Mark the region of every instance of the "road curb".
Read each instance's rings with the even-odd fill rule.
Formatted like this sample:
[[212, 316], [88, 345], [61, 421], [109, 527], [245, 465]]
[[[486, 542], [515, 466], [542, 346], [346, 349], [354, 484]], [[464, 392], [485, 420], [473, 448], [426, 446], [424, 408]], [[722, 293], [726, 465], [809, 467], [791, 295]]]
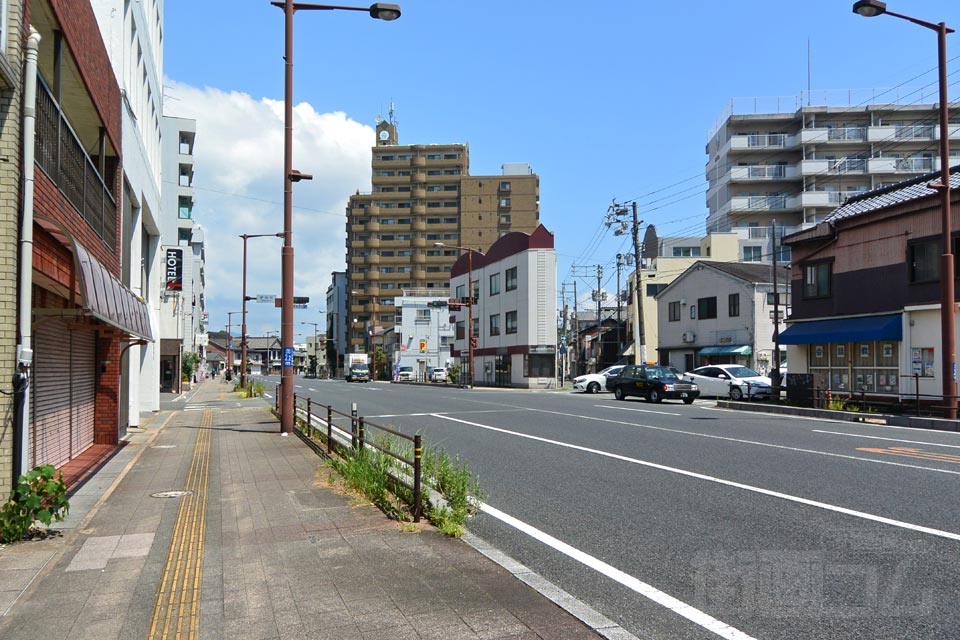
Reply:
[[476, 535], [467, 531], [460, 537], [464, 542], [493, 562], [497, 564], [559, 607], [578, 619], [599, 635], [610, 640], [640, 640], [640, 639], [594, 609]]

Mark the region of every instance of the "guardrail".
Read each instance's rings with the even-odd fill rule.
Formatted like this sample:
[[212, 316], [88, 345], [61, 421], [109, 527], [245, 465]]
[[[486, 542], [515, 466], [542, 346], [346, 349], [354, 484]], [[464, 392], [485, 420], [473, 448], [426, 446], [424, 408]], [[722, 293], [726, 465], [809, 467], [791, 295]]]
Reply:
[[[421, 434], [409, 435], [395, 429], [373, 423], [358, 414], [354, 408], [349, 414], [336, 410], [333, 406], [316, 402], [307, 397], [305, 402], [294, 394], [293, 400], [296, 414], [301, 414], [306, 431], [304, 435], [311, 440], [319, 439], [320, 430], [316, 428], [315, 422], [326, 427], [325, 437], [328, 455], [332, 455], [336, 446], [347, 446], [338, 442], [338, 437], [345, 441], [349, 437], [351, 449], [356, 452], [362, 451], [367, 447], [374, 449], [409, 467], [412, 477], [410, 482], [399, 474], [392, 476], [394, 481], [412, 491], [413, 495], [412, 513], [414, 522], [419, 522], [422, 514], [422, 438]], [[373, 429], [410, 442], [413, 446], [412, 459], [399, 454], [366, 437], [368, 429]], [[334, 425], [334, 415], [350, 419], [350, 429], [349, 433]], [[322, 408], [323, 414], [314, 414], [315, 408]], [[279, 398], [279, 384], [276, 391]]]

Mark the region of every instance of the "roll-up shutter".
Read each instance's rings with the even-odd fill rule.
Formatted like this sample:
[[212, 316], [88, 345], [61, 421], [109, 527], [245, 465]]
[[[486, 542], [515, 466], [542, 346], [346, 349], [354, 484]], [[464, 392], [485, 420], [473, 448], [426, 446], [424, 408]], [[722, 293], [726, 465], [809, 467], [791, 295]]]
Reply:
[[59, 466], [92, 445], [95, 417], [95, 333], [86, 331], [70, 331], [65, 321], [51, 319], [38, 323], [35, 331], [34, 358], [31, 407], [31, 467], [46, 464]]

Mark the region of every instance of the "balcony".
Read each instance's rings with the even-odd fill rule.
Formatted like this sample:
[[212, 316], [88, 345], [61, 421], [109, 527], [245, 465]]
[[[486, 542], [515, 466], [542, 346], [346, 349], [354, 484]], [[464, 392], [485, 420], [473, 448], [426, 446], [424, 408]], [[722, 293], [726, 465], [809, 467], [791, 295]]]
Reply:
[[800, 171], [797, 164], [771, 164], [769, 165], [760, 165], [740, 166], [732, 167], [729, 172], [729, 178], [731, 181], [742, 182], [767, 181], [800, 179]]
[[[37, 110], [35, 148], [36, 163], [59, 189], [80, 215], [111, 250], [116, 250], [117, 220], [117, 208], [111, 189], [102, 178], [77, 135], [47, 87], [42, 77], [38, 75], [37, 92]], [[105, 161], [107, 176], [113, 174], [117, 159], [111, 157]]]
[[800, 162], [800, 175], [807, 176], [841, 174], [851, 174], [849, 173], [862, 174], [867, 173], [868, 167], [868, 159], [864, 158], [841, 158], [837, 159], [805, 159]]
[[939, 163], [937, 159], [928, 157], [906, 158], [883, 157], [869, 159], [869, 171], [873, 174], [902, 174], [927, 173], [935, 170], [939, 167]]
[[838, 143], [866, 143], [868, 135], [868, 127], [864, 126], [854, 127], [830, 127], [803, 129], [800, 133], [800, 143], [805, 144]]
[[800, 209], [799, 197], [795, 196], [734, 196], [730, 200], [731, 211], [742, 213], [743, 212], [790, 211], [795, 211]]
[[809, 191], [801, 194], [801, 203], [803, 207], [836, 207], [842, 205], [848, 198], [858, 194], [856, 192], [820, 191]]
[[730, 151], [761, 151], [773, 149], [786, 149], [796, 147], [798, 143], [798, 136], [788, 134], [779, 133], [775, 134], [758, 134], [732, 135], [728, 144]]

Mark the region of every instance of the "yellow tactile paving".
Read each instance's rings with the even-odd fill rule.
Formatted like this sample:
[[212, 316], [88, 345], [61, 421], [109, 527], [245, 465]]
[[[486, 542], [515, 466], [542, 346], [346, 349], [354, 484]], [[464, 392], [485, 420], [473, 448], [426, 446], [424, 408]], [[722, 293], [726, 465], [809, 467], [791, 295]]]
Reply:
[[207, 496], [209, 473], [213, 412], [207, 409], [203, 414], [185, 489], [193, 493], [182, 498], [171, 545], [158, 593], [149, 633], [148, 640], [188, 639], [195, 640], [199, 634], [200, 596]]

